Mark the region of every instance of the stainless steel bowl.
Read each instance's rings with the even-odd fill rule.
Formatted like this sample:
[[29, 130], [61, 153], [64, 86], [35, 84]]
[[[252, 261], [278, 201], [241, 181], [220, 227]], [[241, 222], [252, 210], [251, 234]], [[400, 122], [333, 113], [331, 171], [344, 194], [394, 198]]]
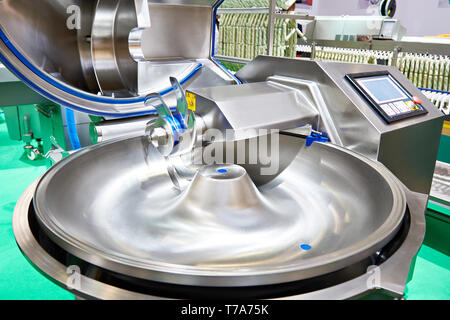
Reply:
[[[359, 155], [333, 145], [316, 143], [309, 147], [302, 146], [295, 159], [279, 176], [269, 183], [257, 188], [241, 166], [206, 167], [199, 171], [188, 188], [181, 192], [174, 188], [166, 168], [165, 160], [153, 148], [147, 149], [143, 138], [139, 137], [93, 146], [78, 152], [57, 164], [41, 178], [35, 194], [34, 203], [37, 219], [49, 237], [68, 252], [95, 265], [122, 274], [163, 283], [215, 287], [236, 287], [266, 285], [296, 281], [326, 274], [353, 264], [375, 253], [392, 239], [400, 225], [406, 209], [405, 195], [396, 178], [383, 166]], [[303, 139], [282, 135], [282, 142], [305, 144]], [[222, 176], [216, 169], [222, 167], [228, 170], [228, 177]]]

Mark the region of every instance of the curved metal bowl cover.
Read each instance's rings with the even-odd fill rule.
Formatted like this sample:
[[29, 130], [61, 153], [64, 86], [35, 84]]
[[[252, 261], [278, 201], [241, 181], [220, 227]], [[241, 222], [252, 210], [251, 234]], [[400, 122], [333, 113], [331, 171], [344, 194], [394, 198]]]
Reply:
[[[362, 260], [381, 249], [395, 235], [406, 209], [405, 195], [396, 178], [380, 164], [335, 146], [316, 143], [309, 147], [302, 147], [293, 162], [276, 179], [257, 189], [244, 169], [234, 165], [204, 167], [197, 174], [187, 189], [182, 192], [175, 189], [167, 172], [165, 160], [152, 148], [146, 150], [143, 138], [139, 137], [90, 147], [73, 155], [57, 164], [44, 175], [37, 188], [34, 203], [38, 220], [50, 237], [64, 249], [91, 263], [126, 275], [168, 283], [203, 286], [246, 286], [263, 285], [301, 280], [331, 272]], [[284, 136], [291, 143], [303, 144], [305, 140]]]
[[[173, 43], [176, 33], [166, 28], [164, 22], [176, 20], [179, 15], [183, 16], [176, 1], [84, 0], [2, 0], [0, 4], [0, 61], [23, 82], [48, 99], [67, 107], [90, 114], [113, 117], [132, 116], [155, 113], [154, 107], [145, 105], [145, 96], [153, 91], [168, 95], [171, 91], [169, 76], [177, 77], [184, 87], [201, 87], [236, 83], [235, 78], [210, 58], [211, 43], [210, 38], [213, 1], [201, 1], [208, 7], [194, 7], [188, 13], [197, 17], [197, 11], [201, 11], [201, 16], [192, 20], [201, 21], [205, 34], [196, 35], [205, 41], [204, 46], [194, 46], [192, 54], [176, 55], [168, 48], [154, 39], [154, 34], [162, 35], [165, 43]], [[150, 42], [152, 47], [160, 48], [164, 55], [145, 59], [135, 60], [130, 53], [129, 37], [131, 32], [139, 27], [139, 18], [135, 3], [141, 3], [142, 7], [147, 5], [152, 16], [152, 33], [147, 34], [144, 42]], [[160, 3], [171, 5], [170, 10], [160, 11]], [[178, 24], [186, 30], [190, 30], [184, 21]], [[198, 52], [203, 47], [207, 54]], [[191, 28], [197, 27], [197, 23], [192, 23]], [[196, 0], [191, 4], [201, 4]], [[192, 40], [185, 40], [188, 45]], [[166, 41], [169, 37], [172, 41]]]

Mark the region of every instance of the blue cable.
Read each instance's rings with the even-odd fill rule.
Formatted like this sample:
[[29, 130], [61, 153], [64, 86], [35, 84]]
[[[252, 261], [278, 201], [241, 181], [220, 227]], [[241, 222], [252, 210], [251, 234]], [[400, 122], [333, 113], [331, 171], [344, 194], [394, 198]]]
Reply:
[[75, 120], [75, 115], [74, 110], [67, 108], [65, 108], [66, 121], [67, 125], [68, 133], [70, 142], [73, 150], [77, 150], [81, 148], [81, 143], [80, 143]]
[[432, 92], [440, 93], [449, 94], [450, 94], [450, 92], [446, 91], [443, 91], [434, 89], [422, 88], [418, 88], [421, 90]]

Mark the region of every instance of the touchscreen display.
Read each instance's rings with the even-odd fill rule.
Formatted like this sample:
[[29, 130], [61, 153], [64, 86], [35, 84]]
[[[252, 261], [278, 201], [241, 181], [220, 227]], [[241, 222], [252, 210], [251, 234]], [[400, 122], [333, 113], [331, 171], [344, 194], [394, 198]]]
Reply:
[[[347, 74], [346, 77], [357, 91], [364, 97], [372, 108], [376, 110], [383, 119], [389, 124], [393, 122], [402, 120], [411, 117], [428, 113], [418, 98], [411, 95], [400, 82], [387, 71], [376, 71], [374, 72], [367, 72], [363, 73]], [[419, 100], [419, 103], [414, 102]]]
[[404, 99], [408, 98], [404, 92], [399, 88], [389, 76], [382, 76], [378, 77], [372, 77], [360, 79], [357, 79], [357, 81], [366, 91], [378, 104], [382, 104], [390, 102]]

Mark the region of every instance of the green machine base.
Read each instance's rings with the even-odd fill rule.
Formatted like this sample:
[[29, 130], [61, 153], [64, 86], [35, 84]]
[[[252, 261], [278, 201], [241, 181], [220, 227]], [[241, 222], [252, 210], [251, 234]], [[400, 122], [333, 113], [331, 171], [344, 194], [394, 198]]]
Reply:
[[[63, 119], [62, 121], [61, 107], [52, 103], [43, 103], [45, 104], [15, 106], [3, 107], [4, 114], [10, 140], [21, 141], [24, 143], [24, 151], [29, 160], [36, 160], [43, 159], [46, 154], [53, 148], [55, 144], [66, 150], [66, 146], [64, 134]], [[52, 163], [49, 159], [46, 164], [51, 167]]]

